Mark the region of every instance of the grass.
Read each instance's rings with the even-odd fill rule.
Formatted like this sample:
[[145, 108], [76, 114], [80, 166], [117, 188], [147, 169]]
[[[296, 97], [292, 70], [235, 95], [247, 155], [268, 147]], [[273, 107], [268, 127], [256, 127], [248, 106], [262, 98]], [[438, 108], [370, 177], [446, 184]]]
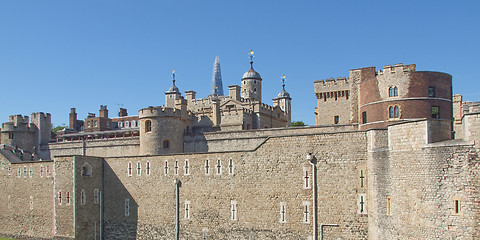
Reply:
[[15, 239], [7, 238], [0, 237], [0, 240], [13, 240]]

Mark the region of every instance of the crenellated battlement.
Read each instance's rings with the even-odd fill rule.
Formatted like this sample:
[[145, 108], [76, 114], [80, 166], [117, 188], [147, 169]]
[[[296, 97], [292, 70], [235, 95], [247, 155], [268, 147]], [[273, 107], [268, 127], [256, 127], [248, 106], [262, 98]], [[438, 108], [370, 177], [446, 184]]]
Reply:
[[403, 65], [403, 63], [398, 63], [393, 66], [389, 65], [385, 65], [383, 68], [383, 70], [378, 70], [377, 73], [378, 75], [391, 74], [397, 74], [407, 72], [412, 72], [416, 71], [416, 66], [415, 64]]
[[346, 77], [340, 77], [336, 79], [332, 78], [331, 78], [324, 80], [316, 80], [314, 83], [315, 93], [332, 92], [330, 91], [348, 90], [350, 87], [350, 83]]
[[37, 118], [49, 121], [51, 120], [51, 115], [50, 113], [46, 113], [46, 114], [42, 112], [35, 112], [37, 113], [32, 113], [31, 115], [31, 119]]
[[6, 132], [21, 131], [25, 132], [26, 131], [35, 131], [30, 126], [29, 120], [29, 116], [15, 115], [10, 115], [9, 117], [9, 121], [2, 124], [2, 132]]
[[228, 110], [222, 111], [221, 115], [223, 116], [227, 116], [242, 115], [251, 115], [253, 112], [251, 110], [245, 109], [235, 109], [233, 110]]
[[[150, 107], [139, 110], [139, 119], [145, 118], [158, 117], [171, 117], [182, 118], [182, 112], [180, 109], [162, 106], [155, 107], [151, 106]], [[186, 115], [190, 118], [192, 117], [192, 113], [189, 111], [187, 111]]]

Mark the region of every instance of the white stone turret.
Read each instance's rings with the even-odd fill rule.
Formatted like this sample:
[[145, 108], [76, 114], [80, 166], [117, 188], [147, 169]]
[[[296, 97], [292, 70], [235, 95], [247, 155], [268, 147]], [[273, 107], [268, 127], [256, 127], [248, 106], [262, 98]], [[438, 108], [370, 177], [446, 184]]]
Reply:
[[251, 51], [250, 57], [251, 61], [250, 62], [251, 68], [243, 75], [241, 85], [242, 88], [241, 93], [242, 98], [252, 101], [257, 101], [261, 102], [262, 100], [262, 79], [259, 73], [254, 70], [253, 67], [253, 51]]

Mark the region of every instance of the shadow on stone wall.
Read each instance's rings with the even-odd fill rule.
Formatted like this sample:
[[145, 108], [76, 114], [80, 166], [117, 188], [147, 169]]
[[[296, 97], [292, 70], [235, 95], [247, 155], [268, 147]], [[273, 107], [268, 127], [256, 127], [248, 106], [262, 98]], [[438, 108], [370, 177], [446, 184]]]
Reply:
[[104, 168], [104, 208], [104, 230], [103, 239], [137, 239], [138, 217], [138, 204], [109, 165], [105, 161]]

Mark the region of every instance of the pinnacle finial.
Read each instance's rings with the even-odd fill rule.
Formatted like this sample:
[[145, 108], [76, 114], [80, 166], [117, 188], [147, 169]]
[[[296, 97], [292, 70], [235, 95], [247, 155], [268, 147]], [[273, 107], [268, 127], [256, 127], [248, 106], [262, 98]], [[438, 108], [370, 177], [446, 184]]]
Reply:
[[249, 53], [249, 55], [251, 67], [253, 70], [253, 64], [254, 52], [252, 48]]
[[281, 82], [282, 80], [282, 85], [284, 91], [285, 89], [285, 84], [286, 78], [285, 73], [284, 75], [283, 73], [281, 78], [282, 78]]
[[172, 80], [174, 86], [175, 84], [175, 70], [173, 67], [172, 74]]

